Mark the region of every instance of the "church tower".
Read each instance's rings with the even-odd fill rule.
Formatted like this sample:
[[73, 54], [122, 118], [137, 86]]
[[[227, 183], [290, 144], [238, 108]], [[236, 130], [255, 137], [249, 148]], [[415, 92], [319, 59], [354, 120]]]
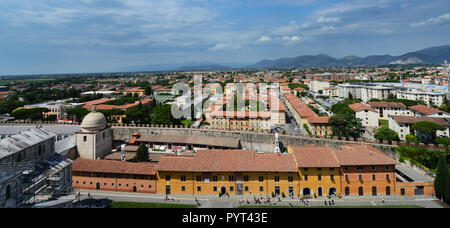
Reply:
[[92, 112], [87, 115], [83, 120], [81, 126], [81, 131], [76, 133], [76, 142], [78, 153], [81, 158], [92, 159], [100, 159], [111, 153], [112, 149], [112, 129], [107, 126], [107, 122], [105, 116], [101, 113], [96, 111], [95, 107], [93, 107]]

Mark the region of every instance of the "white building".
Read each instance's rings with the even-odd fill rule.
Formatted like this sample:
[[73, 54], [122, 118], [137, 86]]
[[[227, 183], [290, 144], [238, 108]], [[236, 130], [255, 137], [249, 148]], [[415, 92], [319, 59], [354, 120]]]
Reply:
[[416, 135], [420, 140], [423, 136], [418, 132], [413, 132], [411, 126], [416, 123], [424, 121], [433, 122], [445, 127], [445, 131], [437, 131], [436, 133], [437, 137], [449, 137], [449, 124], [446, 119], [442, 118], [428, 117], [406, 116], [391, 116], [389, 119], [389, 128], [397, 132], [401, 140], [406, 140], [406, 136], [411, 134]]
[[0, 208], [9, 208], [20, 207], [24, 204], [32, 204], [38, 193], [41, 200], [47, 200], [60, 194], [70, 192], [72, 184], [72, 161], [55, 152], [56, 135], [48, 131], [41, 128], [33, 128], [0, 140]]
[[94, 159], [98, 159], [102, 158], [111, 153], [112, 149], [112, 130], [109, 126], [108, 128], [106, 118], [101, 112], [96, 112], [95, 108], [94, 106], [92, 112], [87, 115], [83, 120], [81, 126], [81, 131], [76, 132], [76, 143], [79, 155], [81, 158]]
[[361, 100], [366, 103], [373, 99], [377, 99], [382, 100], [388, 99], [389, 95], [391, 94], [395, 95], [396, 91], [393, 87], [386, 87], [381, 85], [378, 85], [374, 86], [365, 86], [361, 87]]
[[330, 83], [327, 81], [321, 81], [313, 80], [315, 81], [310, 81], [307, 83], [310, 90], [316, 93], [318, 93], [321, 89], [323, 92], [324, 88], [330, 87]]
[[375, 128], [379, 126], [379, 112], [374, 109], [366, 105], [360, 103], [356, 103], [348, 106], [355, 112], [356, 119], [357, 118], [362, 120], [362, 125], [365, 127], [371, 127]]
[[446, 93], [428, 92], [412, 89], [408, 90], [401, 90], [397, 91], [397, 98], [402, 99], [414, 100], [421, 101], [428, 105], [429, 106], [433, 105], [437, 106], [441, 106], [444, 102], [446, 97]]
[[418, 105], [410, 107], [410, 110], [413, 112], [414, 116], [423, 117], [439, 117], [444, 118], [442, 117], [449, 118], [450, 116], [450, 114], [438, 109], [431, 107], [430, 107], [423, 105]]
[[383, 120], [387, 120], [391, 116], [412, 116], [414, 115], [412, 111], [408, 109], [407, 108], [403, 103], [395, 102], [369, 102], [369, 106], [375, 109], [379, 114], [379, 119]]

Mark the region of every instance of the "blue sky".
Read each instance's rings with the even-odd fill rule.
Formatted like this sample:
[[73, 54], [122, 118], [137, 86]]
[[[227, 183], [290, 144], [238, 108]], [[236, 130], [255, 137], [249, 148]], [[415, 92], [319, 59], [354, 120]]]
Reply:
[[375, 54], [385, 54], [398, 55], [434, 46], [450, 44], [450, 0], [329, 0], [115, 0], [0, 0], [0, 75], [62, 73], [107, 72], [150, 69], [154, 70], [183, 65], [193, 65], [205, 63], [234, 64], [251, 64], [263, 59], [272, 59], [310, 54], [328, 54], [334, 57], [353, 55], [364, 56]]

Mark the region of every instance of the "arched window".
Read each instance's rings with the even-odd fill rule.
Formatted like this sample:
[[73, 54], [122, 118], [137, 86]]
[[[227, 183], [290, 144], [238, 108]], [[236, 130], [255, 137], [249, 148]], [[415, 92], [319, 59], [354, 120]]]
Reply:
[[386, 189], [386, 195], [389, 195], [387, 196], [391, 195], [391, 190], [390, 186], [387, 186]]
[[358, 192], [359, 190], [359, 195], [362, 196], [364, 195], [364, 192], [363, 187], [359, 187]]
[[322, 187], [319, 187], [318, 190], [318, 195], [320, 198], [323, 194], [323, 192]]
[[390, 175], [388, 174], [386, 174], [386, 180], [389, 181], [390, 179]]
[[374, 187], [372, 187], [372, 194], [373, 196], [377, 196], [377, 189], [374, 185]]
[[7, 184], [6, 189], [5, 199], [8, 200], [11, 198], [11, 187], [12, 186], [8, 185]]
[[374, 173], [372, 176], [372, 180], [375, 181], [376, 179], [376, 175]]
[[350, 195], [350, 189], [351, 188], [347, 187], [345, 189], [345, 195], [348, 196]]

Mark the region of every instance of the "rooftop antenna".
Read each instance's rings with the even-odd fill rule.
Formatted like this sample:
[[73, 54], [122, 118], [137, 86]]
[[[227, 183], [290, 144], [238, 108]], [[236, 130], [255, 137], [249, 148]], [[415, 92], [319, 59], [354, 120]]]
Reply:
[[278, 133], [275, 133], [275, 144], [274, 153], [280, 155], [281, 153], [279, 141], [279, 137]]
[[125, 162], [125, 144], [122, 144], [121, 147], [121, 161]]

